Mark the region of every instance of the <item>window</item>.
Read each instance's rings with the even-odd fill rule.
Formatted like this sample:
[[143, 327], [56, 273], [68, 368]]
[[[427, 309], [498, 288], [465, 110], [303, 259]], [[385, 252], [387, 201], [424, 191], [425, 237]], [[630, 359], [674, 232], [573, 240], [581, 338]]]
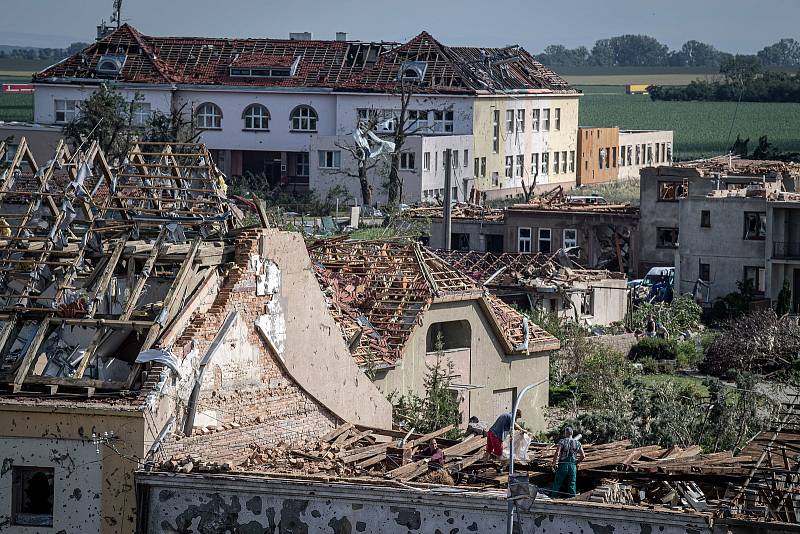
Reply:
[[473, 173], [476, 178], [480, 175], [480, 158], [475, 157], [477, 158], [474, 158], [474, 166]]
[[411, 152], [400, 152], [400, 170], [415, 170], [415, 153]]
[[568, 248], [577, 247], [577, 229], [563, 229], [563, 248], [567, 249]]
[[457, 201], [458, 199], [458, 188], [457, 186], [453, 186], [451, 189], [451, 200]]
[[550, 109], [546, 108], [544, 110], [543, 108], [542, 130], [545, 131], [550, 131]]
[[518, 177], [522, 177], [524, 173], [524, 155], [517, 155], [516, 158], [516, 167], [515, 169], [517, 178]]
[[711, 227], [711, 222], [710, 211], [708, 210], [702, 210], [701, 213], [701, 221], [700, 226], [706, 228]]
[[656, 248], [677, 248], [678, 242], [678, 228], [657, 227], [657, 241]]
[[74, 100], [54, 100], [55, 108], [55, 123], [66, 123], [70, 122], [76, 118], [78, 111], [78, 101]]
[[699, 279], [700, 279], [706, 282], [710, 282], [710, 264], [706, 263], [699, 263]]
[[486, 157], [482, 157], [481, 159], [480, 168], [480, 176], [482, 177], [486, 177], [486, 172], [487, 166]]
[[453, 111], [434, 111], [434, 124], [433, 131], [437, 133], [453, 133]]
[[561, 172], [565, 174], [566, 172], [567, 174], [567, 151], [562, 151], [561, 156]]
[[544, 151], [541, 155], [541, 174], [546, 175], [548, 174], [549, 163], [548, 158], [549, 160], [549, 153], [545, 152]]
[[[319, 167], [323, 169], [340, 169], [341, 165], [341, 151], [318, 151], [319, 159]], [[402, 166], [402, 156], [401, 158], [401, 168]]]
[[291, 130], [301, 132], [313, 132], [317, 130], [317, 126], [318, 116], [315, 110], [309, 106], [302, 105], [295, 108], [290, 115], [291, 119]]
[[514, 110], [506, 110], [506, 133], [513, 133], [514, 131], [515, 118], [515, 114]]
[[408, 121], [410, 125], [409, 131], [412, 132], [428, 128], [428, 111], [416, 110], [408, 110]]
[[467, 149], [463, 149], [463, 165], [465, 168], [468, 167], [469, 155], [469, 150]]
[[652, 165], [653, 161], [653, 152], [652, 145], [647, 145], [646, 149], [647, 157], [647, 163], [648, 165]]
[[531, 127], [533, 132], [538, 132], [540, 128], [540, 109], [533, 109], [532, 112], [532, 122]]
[[300, 152], [296, 154], [296, 176], [301, 177], [309, 177], [309, 154], [304, 152]]
[[531, 249], [532, 233], [531, 228], [527, 227], [520, 227], [518, 230], [518, 253], [530, 253]]
[[635, 159], [635, 163], [638, 167], [640, 165], [641, 157], [641, 149], [640, 145], [636, 145]]
[[509, 178], [513, 177], [513, 166], [514, 160], [513, 156], [506, 156], [505, 161], [505, 176]]
[[613, 166], [617, 168], [618, 163], [617, 152], [618, 148], [615, 146], [613, 147], [612, 148], [612, 154], [611, 161]]
[[663, 202], [676, 202], [680, 199], [686, 197], [688, 193], [688, 185], [682, 182], [659, 182], [659, 196], [658, 201]]
[[554, 127], [556, 131], [560, 131], [561, 127], [561, 108], [555, 108], [554, 113], [554, 123], [555, 121]]
[[132, 125], [139, 127], [147, 126], [150, 122], [152, 115], [151, 104], [144, 102], [133, 102], [131, 107], [132, 117]]
[[620, 150], [620, 157], [619, 162], [620, 166], [626, 166], [626, 162], [625, 158], [626, 152], [626, 147], [621, 145]]
[[538, 231], [538, 251], [541, 253], [551, 253], [551, 230], [548, 228], [540, 228]]
[[204, 103], [199, 105], [196, 112], [197, 127], [200, 129], [220, 129], [221, 125], [222, 113], [220, 108], [216, 104], [210, 103]]
[[744, 212], [744, 240], [764, 240], [766, 236], [766, 213], [762, 212]]
[[525, 131], [525, 116], [526, 112], [523, 108], [516, 111], [516, 130], [521, 133]]
[[459, 165], [459, 151], [457, 150], [452, 150], [451, 152], [452, 156], [452, 160], [451, 162], [452, 168], [457, 168]]
[[[428, 330], [426, 338], [426, 352], [433, 353], [438, 351], [437, 346], [441, 339], [441, 349], [446, 350], [469, 349], [471, 346], [471, 328], [468, 320], [460, 320], [435, 323], [431, 324]], [[453, 233], [451, 239], [454, 250], [470, 250], [469, 243], [469, 234], [463, 234]]]
[[575, 172], [576, 158], [576, 153], [573, 149], [573, 151], [570, 151], [569, 170], [571, 172]]
[[499, 132], [500, 110], [493, 110], [493, 152], [498, 154], [499, 148]]
[[560, 154], [557, 150], [553, 154], [553, 170], [554, 174], [558, 174], [560, 171]]
[[429, 171], [430, 169], [430, 152], [424, 152], [423, 157], [423, 166], [424, 170]]
[[243, 113], [244, 125], [244, 129], [249, 130], [268, 130], [269, 126], [270, 114], [266, 107], [260, 104], [252, 104], [245, 109]]
[[535, 153], [531, 154], [531, 173], [530, 171], [531, 176], [535, 176], [538, 174], [539, 170], [538, 165], [539, 167], [539, 155], [538, 153]]
[[19, 466], [12, 466], [12, 524], [28, 526], [53, 526], [54, 491], [54, 468]]
[[754, 266], [744, 266], [744, 276], [743, 281], [746, 283], [750, 283], [752, 288], [758, 293], [765, 293], [765, 268]]
[[499, 184], [499, 173], [495, 171], [493, 172], [492, 173], [492, 185], [494, 186], [498, 186]]

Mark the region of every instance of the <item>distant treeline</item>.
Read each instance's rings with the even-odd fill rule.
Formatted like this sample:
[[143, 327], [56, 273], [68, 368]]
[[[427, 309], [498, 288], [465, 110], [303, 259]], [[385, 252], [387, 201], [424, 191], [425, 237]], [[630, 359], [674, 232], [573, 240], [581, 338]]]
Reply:
[[[668, 46], [649, 36], [643, 35], [623, 35], [596, 41], [591, 50], [583, 46], [571, 49], [561, 45], [550, 45], [540, 54], [536, 56], [539, 61], [551, 67], [566, 66], [572, 67], [589, 66], [621, 67], [628, 66], [655, 67], [662, 66], [685, 67], [710, 67], [717, 68], [734, 58], [733, 54], [718, 50], [712, 45], [694, 40], [687, 41], [679, 50], [669, 50]], [[764, 48], [751, 56], [743, 56], [753, 59], [766, 67], [784, 67], [793, 68], [800, 67], [800, 42], [790, 38], [786, 38]]]
[[36, 48], [30, 47], [18, 48], [4, 47], [4, 49], [0, 49], [0, 59], [8, 58], [13, 59], [36, 60], [48, 60], [57, 61], [79, 52], [89, 45], [88, 43], [76, 42], [71, 44], [66, 48]]
[[681, 101], [727, 101], [800, 103], [800, 75], [794, 73], [765, 71], [759, 61], [751, 57], [738, 56], [725, 62], [720, 68], [721, 80], [717, 81], [694, 80], [686, 86], [650, 86], [649, 91], [652, 100]]

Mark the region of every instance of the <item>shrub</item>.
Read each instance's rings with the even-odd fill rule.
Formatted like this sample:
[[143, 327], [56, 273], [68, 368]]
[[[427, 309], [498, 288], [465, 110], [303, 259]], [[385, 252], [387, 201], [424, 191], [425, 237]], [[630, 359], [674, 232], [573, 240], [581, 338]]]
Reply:
[[689, 339], [691, 340], [681, 341], [677, 343], [677, 352], [676, 363], [678, 368], [685, 369], [691, 369], [696, 368], [703, 358], [703, 349], [701, 344], [702, 340]]
[[678, 351], [676, 341], [659, 338], [644, 338], [631, 348], [629, 357], [635, 361], [639, 361], [645, 358], [651, 358], [655, 360], [673, 360], [677, 359]]
[[659, 370], [658, 361], [651, 357], [647, 356], [638, 361], [642, 366], [642, 370], [643, 374], [658, 374]]

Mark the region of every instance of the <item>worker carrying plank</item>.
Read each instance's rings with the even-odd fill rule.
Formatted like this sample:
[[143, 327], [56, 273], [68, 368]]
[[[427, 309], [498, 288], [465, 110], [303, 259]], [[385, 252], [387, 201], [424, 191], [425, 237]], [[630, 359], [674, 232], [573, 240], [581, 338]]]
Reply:
[[[551, 497], [555, 497], [561, 495], [565, 495], [571, 497], [575, 497], [576, 493], [576, 479], [577, 463], [585, 459], [585, 455], [581, 443], [573, 437], [573, 429], [567, 425], [564, 431], [564, 437], [559, 441], [553, 461], [553, 465], [555, 470], [555, 477], [551, 492]], [[567, 491], [563, 493], [560, 492], [563, 483], [567, 483]]]
[[[487, 448], [483, 460], [486, 461], [491, 457], [495, 459], [501, 459], [503, 454], [503, 442], [506, 434], [510, 432], [512, 425], [521, 433], [526, 431], [518, 424], [514, 420], [510, 412], [500, 415], [496, 420], [487, 433]], [[522, 416], [522, 412], [519, 408], [516, 412], [516, 420]]]

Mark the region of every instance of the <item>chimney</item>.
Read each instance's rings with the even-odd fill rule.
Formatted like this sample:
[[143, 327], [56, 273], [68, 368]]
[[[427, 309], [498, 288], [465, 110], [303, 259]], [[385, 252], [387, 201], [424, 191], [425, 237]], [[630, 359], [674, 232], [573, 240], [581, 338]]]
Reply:
[[292, 40], [312, 40], [312, 33], [310, 32], [290, 32], [289, 35], [289, 39]]
[[347, 41], [347, 32], [336, 32], [336, 41]]

